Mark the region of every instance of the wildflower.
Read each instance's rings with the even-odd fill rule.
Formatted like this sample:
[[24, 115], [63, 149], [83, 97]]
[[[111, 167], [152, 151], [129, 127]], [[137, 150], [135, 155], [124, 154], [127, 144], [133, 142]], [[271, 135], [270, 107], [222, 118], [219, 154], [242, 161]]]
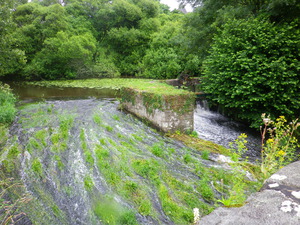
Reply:
[[285, 116], [278, 116], [280, 117], [275, 120], [279, 122], [281, 121], [282, 122], [287, 122], [287, 119], [286, 121]]
[[274, 139], [271, 138], [267, 140], [267, 144], [269, 144], [269, 145], [274, 143]]
[[285, 152], [282, 150], [281, 150], [277, 153], [277, 157], [280, 157], [285, 156], [286, 152]]

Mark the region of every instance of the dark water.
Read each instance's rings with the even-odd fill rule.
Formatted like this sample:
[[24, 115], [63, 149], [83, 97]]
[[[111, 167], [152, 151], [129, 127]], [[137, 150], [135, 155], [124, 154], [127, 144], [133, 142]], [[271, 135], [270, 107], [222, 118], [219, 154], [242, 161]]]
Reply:
[[118, 91], [111, 89], [102, 89], [80, 88], [73, 88], [69, 87], [65, 88], [49, 87], [42, 87], [34, 85], [24, 85], [21, 83], [9, 83], [13, 91], [19, 98], [21, 100], [29, 101], [35, 99], [35, 100], [40, 99], [52, 99], [71, 98], [75, 98], [80, 99], [93, 97], [100, 98], [113, 98], [118, 95]]

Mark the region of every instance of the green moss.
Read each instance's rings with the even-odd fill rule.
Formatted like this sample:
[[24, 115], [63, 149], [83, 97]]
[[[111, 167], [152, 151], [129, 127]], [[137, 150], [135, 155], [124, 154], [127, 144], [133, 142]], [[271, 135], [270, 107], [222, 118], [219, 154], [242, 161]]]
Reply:
[[114, 79], [95, 79], [73, 80], [63, 80], [51, 81], [47, 81], [25, 82], [28, 84], [43, 86], [68, 87], [72, 87], [93, 88], [100, 89], [104, 88], [115, 89], [119, 89], [123, 87], [127, 87], [140, 90], [159, 94], [174, 95], [189, 93], [186, 90], [174, 88], [174, 87], [162, 82], [154, 80], [148, 79], [140, 79], [116, 78]]
[[94, 114], [93, 116], [93, 120], [96, 124], [100, 126], [101, 124], [102, 126], [102, 119], [100, 115], [98, 114]]
[[164, 154], [163, 144], [161, 143], [157, 143], [153, 144], [151, 148], [150, 147], [150, 151], [156, 156], [159, 157], [163, 157], [165, 153]]
[[57, 144], [60, 142], [60, 138], [61, 138], [59, 133], [54, 133], [50, 136], [52, 137], [50, 138], [52, 142], [52, 144], [56, 145]]
[[63, 214], [59, 207], [55, 204], [54, 203], [51, 207], [52, 211], [55, 216], [55, 217], [59, 217]]
[[209, 201], [212, 201], [214, 198], [214, 193], [210, 185], [209, 184], [209, 180], [203, 179], [200, 182], [199, 187], [198, 185], [197, 189], [203, 198]]
[[133, 149], [135, 147], [133, 145], [127, 142], [123, 141], [121, 141], [120, 144], [125, 147], [129, 149]]
[[85, 188], [87, 191], [91, 191], [93, 189], [94, 185], [93, 179], [89, 176], [88, 175], [84, 177], [84, 184]]
[[47, 146], [47, 140], [46, 142], [48, 135], [48, 131], [46, 129], [42, 129], [42, 130], [37, 131], [34, 136], [37, 140], [39, 140], [41, 144], [45, 147]]
[[187, 146], [191, 148], [196, 149], [200, 151], [207, 151], [215, 153], [221, 153], [219, 154], [229, 155], [230, 153], [230, 151], [224, 147], [214, 143], [210, 141], [203, 140], [199, 138], [192, 137], [188, 135], [179, 133], [175, 133], [173, 134], [168, 134], [166, 135], [172, 138], [173, 138], [182, 142]]
[[113, 130], [113, 128], [111, 126], [107, 125], [106, 124], [105, 128], [108, 132], [112, 132]]
[[120, 121], [120, 117], [117, 115], [113, 115], [112, 118], [117, 121]]
[[144, 106], [145, 106], [148, 113], [151, 114], [157, 109], [162, 110], [164, 105], [164, 103], [163, 96], [161, 95], [156, 94], [149, 92], [151, 93], [146, 92], [142, 92], [142, 98]]
[[137, 134], [132, 134], [132, 137], [137, 141], [141, 142], [143, 139], [143, 137]]
[[52, 121], [51, 118], [45, 110], [44, 111], [45, 106], [43, 103], [39, 103], [37, 104], [25, 105], [21, 113], [21, 120], [19, 120], [19, 123], [21, 123], [23, 128], [25, 129], [29, 129], [35, 127], [43, 127], [50, 126]]
[[192, 210], [187, 210], [185, 207], [181, 206], [173, 199], [166, 186], [161, 184], [158, 188], [158, 195], [160, 199], [161, 204], [164, 211], [169, 217], [171, 217], [175, 224], [188, 224], [193, 222], [194, 215], [193, 214]]
[[180, 90], [173, 87], [173, 91], [169, 89], [167, 88], [164, 90], [154, 86], [151, 88], [146, 89], [140, 88], [133, 88], [127, 87], [121, 89], [121, 98], [120, 103], [124, 103], [128, 102], [134, 105], [136, 100], [137, 96], [141, 96], [144, 105], [146, 109], [148, 114], [152, 114], [156, 109], [162, 111], [166, 109], [170, 110], [170, 109], [177, 113], [181, 115], [188, 112], [192, 112], [194, 108], [195, 97], [194, 93], [189, 92], [185, 91], [181, 92], [174, 91], [175, 90]]
[[206, 150], [203, 150], [201, 154], [201, 158], [205, 160], [209, 160], [210, 151]]
[[130, 210], [125, 208], [118, 203], [112, 198], [107, 198], [95, 201], [94, 206], [94, 212], [99, 219], [105, 224], [120, 225], [120, 224], [137, 225], [138, 223], [136, 219], [135, 214], [134, 212]]
[[0, 147], [2, 147], [6, 142], [8, 138], [8, 129], [6, 125], [0, 124]]
[[60, 156], [58, 155], [54, 155], [54, 160], [56, 160], [58, 169], [62, 170], [65, 166], [61, 160]]
[[35, 138], [31, 137], [30, 137], [26, 146], [26, 150], [31, 153], [35, 150], [42, 150], [43, 148], [43, 147]]
[[65, 193], [69, 196], [71, 196], [72, 195], [74, 190], [73, 191], [73, 187], [67, 186], [63, 186], [62, 191], [63, 189], [64, 194]]
[[107, 145], [106, 140], [105, 138], [102, 138], [98, 141], [100, 141], [101, 145], [106, 146]]
[[126, 139], [125, 136], [119, 133], [117, 133], [117, 137], [120, 139]]
[[115, 141], [110, 138], [108, 138], [107, 141], [114, 147], [118, 147], [118, 145]]
[[187, 164], [193, 161], [193, 160], [190, 154], [185, 154], [183, 157], [183, 161]]
[[132, 166], [136, 173], [145, 178], [148, 178], [150, 181], [156, 183], [154, 184], [158, 184], [160, 183], [158, 171], [159, 171], [159, 165], [157, 161], [153, 160], [139, 159], [134, 159], [136, 160], [132, 160]]
[[37, 158], [35, 158], [32, 162], [31, 168], [35, 174], [39, 175], [41, 178], [43, 175], [43, 169], [41, 161]]
[[86, 162], [91, 166], [95, 165], [94, 164], [94, 159], [91, 152], [87, 150], [88, 151], [84, 151], [84, 154]]
[[7, 152], [6, 158], [5, 156], [3, 157], [5, 158], [1, 157], [6, 154], [1, 155], [0, 153], [0, 162], [3, 166], [2, 169], [7, 172], [10, 173], [14, 171], [17, 167], [19, 165], [16, 160], [20, 153], [20, 148], [18, 144], [13, 144], [13, 145], [9, 147], [5, 147], [3, 148], [1, 153]]
[[61, 137], [65, 139], [68, 138], [69, 134], [69, 131], [73, 125], [74, 119], [74, 117], [75, 116], [67, 114], [69, 115], [63, 115], [60, 117], [60, 121], [59, 128], [60, 129]]
[[88, 145], [85, 139], [85, 134], [84, 129], [82, 129], [80, 130], [80, 134], [81, 148], [83, 149], [83, 153], [85, 157], [86, 162], [90, 165], [88, 166], [93, 166], [94, 164], [94, 159], [92, 154], [88, 147]]
[[8, 159], [13, 159], [17, 158], [17, 157], [20, 153], [19, 146], [16, 144], [14, 145], [9, 148], [8, 155], [7, 154]]
[[147, 195], [137, 183], [132, 181], [125, 181], [124, 186], [123, 184], [123, 189], [125, 192], [125, 197], [135, 204], [138, 210], [142, 215], [147, 216], [151, 214], [153, 209], [152, 208], [152, 204]]
[[109, 157], [110, 155], [110, 154], [109, 150], [104, 148], [100, 145], [96, 145], [95, 150], [95, 154], [97, 159], [101, 161]]

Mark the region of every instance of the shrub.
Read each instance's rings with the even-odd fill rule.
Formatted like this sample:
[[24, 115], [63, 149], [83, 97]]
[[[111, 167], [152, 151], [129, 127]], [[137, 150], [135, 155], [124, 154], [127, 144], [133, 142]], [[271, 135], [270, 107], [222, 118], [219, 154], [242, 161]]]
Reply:
[[225, 24], [220, 34], [216, 36], [209, 55], [204, 63], [203, 90], [207, 93], [211, 94], [210, 98], [225, 107], [228, 113], [234, 114], [240, 119], [246, 120], [252, 124], [252, 127], [258, 127], [258, 122], [262, 112], [266, 112], [271, 115], [277, 117], [281, 115], [285, 115], [289, 118], [295, 118], [299, 116], [299, 103], [300, 69], [299, 58], [300, 52], [299, 25], [295, 22], [288, 24], [276, 25], [265, 20], [261, 19], [249, 19], [247, 20], [231, 20]]

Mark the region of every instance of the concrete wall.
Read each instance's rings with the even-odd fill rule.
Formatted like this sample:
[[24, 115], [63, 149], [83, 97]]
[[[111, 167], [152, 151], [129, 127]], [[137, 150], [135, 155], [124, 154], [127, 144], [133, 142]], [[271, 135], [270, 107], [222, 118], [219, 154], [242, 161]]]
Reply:
[[[143, 92], [141, 92], [134, 90], [134, 96], [132, 96], [131, 101], [125, 98], [121, 102], [122, 107], [126, 110], [140, 118], [145, 119], [149, 121], [156, 127], [161, 130], [165, 132], [185, 131], [189, 130], [192, 131], [194, 127], [194, 101], [195, 100], [191, 101], [191, 95], [182, 96], [173, 96], [166, 98], [162, 95], [162, 104], [160, 104], [160, 108], [155, 108], [150, 111], [148, 107], [143, 96]], [[132, 89], [128, 90], [129, 94], [133, 94]]]

